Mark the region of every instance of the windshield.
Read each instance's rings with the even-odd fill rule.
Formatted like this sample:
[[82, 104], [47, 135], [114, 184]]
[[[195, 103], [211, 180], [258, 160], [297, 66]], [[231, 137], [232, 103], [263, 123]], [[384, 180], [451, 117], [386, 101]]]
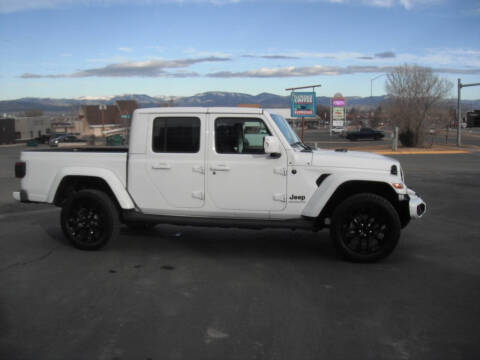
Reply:
[[292, 129], [288, 123], [282, 116], [275, 114], [270, 114], [275, 123], [282, 133], [285, 138], [289, 143], [290, 145], [294, 145], [301, 142], [296, 134]]

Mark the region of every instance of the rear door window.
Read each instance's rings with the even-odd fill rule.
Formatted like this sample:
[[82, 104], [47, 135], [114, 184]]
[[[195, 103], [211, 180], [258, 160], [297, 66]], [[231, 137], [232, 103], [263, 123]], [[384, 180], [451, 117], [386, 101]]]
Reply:
[[200, 119], [196, 117], [162, 117], [160, 118], [155, 118], [153, 125], [153, 133], [152, 148], [154, 152], [161, 153], [197, 153], [200, 148]]

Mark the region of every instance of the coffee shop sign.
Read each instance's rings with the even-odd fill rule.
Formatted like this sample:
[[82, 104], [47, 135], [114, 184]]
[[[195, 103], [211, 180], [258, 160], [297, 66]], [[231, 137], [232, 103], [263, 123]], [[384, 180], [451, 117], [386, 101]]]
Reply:
[[315, 92], [295, 92], [291, 94], [291, 117], [316, 117], [316, 99]]

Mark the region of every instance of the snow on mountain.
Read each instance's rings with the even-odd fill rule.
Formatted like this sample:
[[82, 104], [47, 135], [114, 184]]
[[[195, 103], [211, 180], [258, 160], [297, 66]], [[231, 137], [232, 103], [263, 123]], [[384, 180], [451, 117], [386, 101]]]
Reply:
[[114, 96], [90, 96], [86, 95], [88, 96], [84, 96], [76, 98], [73, 100], [86, 101], [107, 101], [111, 100]]

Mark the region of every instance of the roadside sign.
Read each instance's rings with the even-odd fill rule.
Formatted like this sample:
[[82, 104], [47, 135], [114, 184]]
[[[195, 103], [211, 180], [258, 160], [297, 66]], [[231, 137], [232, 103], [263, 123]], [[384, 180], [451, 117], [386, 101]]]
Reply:
[[291, 92], [291, 117], [316, 117], [316, 96], [315, 92]]
[[120, 116], [122, 117], [120, 118], [125, 119], [130, 119], [130, 114], [125, 114]]
[[346, 129], [346, 101], [344, 97], [343, 97], [341, 93], [336, 93], [331, 100], [331, 118], [330, 133], [339, 131], [342, 132]]

